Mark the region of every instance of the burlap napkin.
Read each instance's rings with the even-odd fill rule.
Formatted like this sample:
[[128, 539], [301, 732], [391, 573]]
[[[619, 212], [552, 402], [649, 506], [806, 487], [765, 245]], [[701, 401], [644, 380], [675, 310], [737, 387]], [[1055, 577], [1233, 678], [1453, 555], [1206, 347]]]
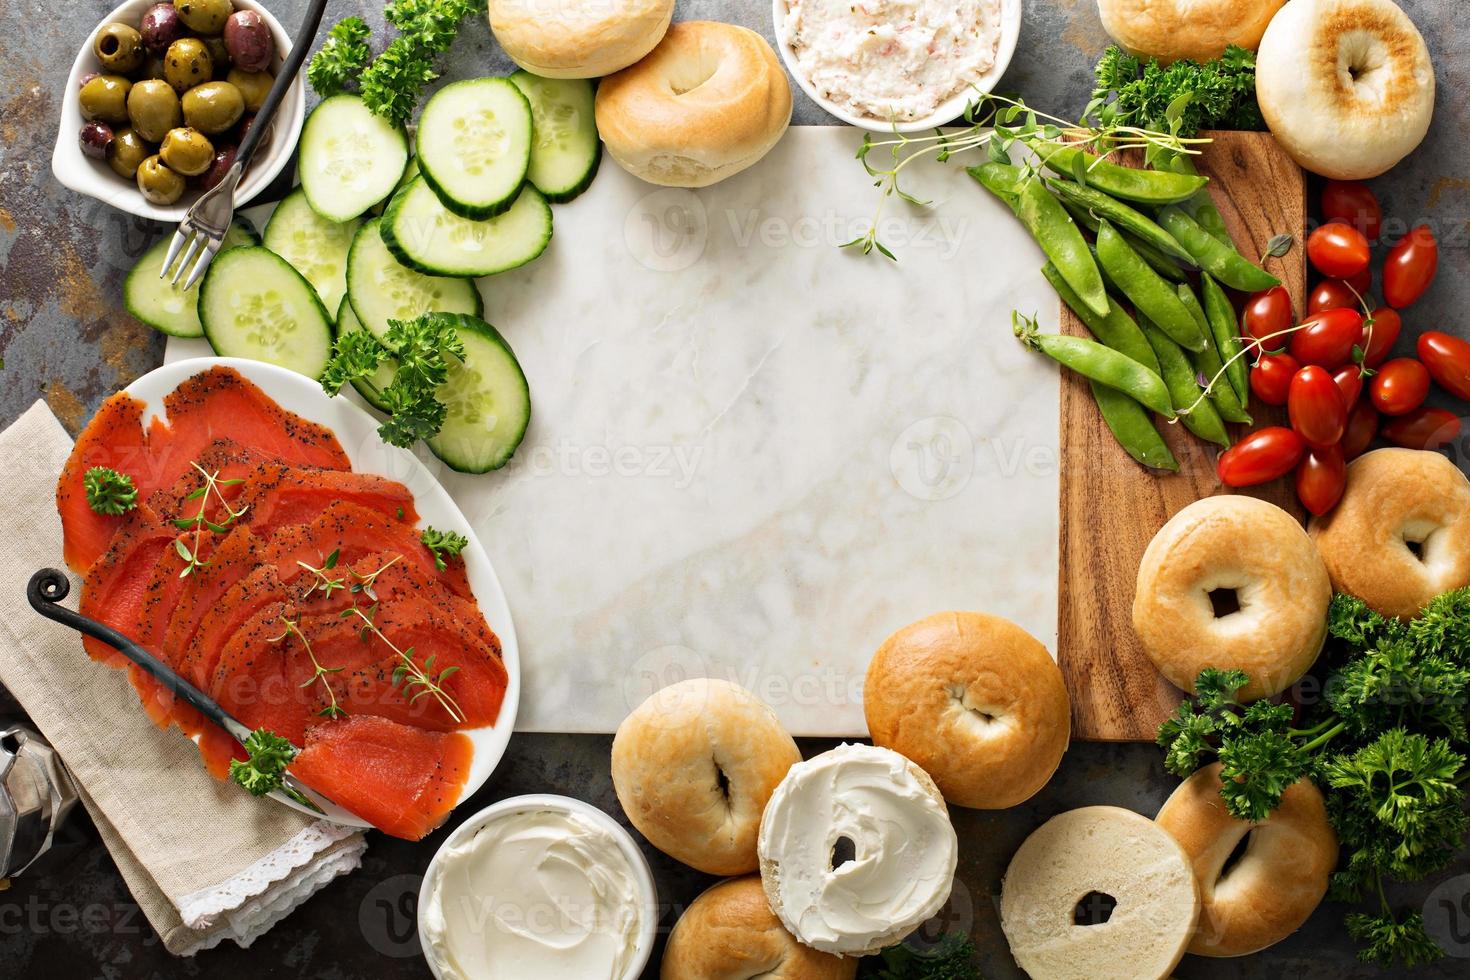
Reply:
[[[124, 673], [89, 660], [77, 634], [34, 613], [24, 597], [28, 578], [38, 568], [61, 566], [61, 530], [54, 504], [54, 484], [73, 443], [47, 407], [39, 402], [0, 436], [0, 627], [7, 633], [0, 645], [0, 679], [59, 752], [82, 789], [82, 799], [140, 907], [171, 952], [186, 956], [229, 939], [245, 947], [332, 879], [357, 868], [366, 845], [361, 833], [307, 818], [271, 800], [254, 799], [235, 786], [215, 781], [204, 769], [195, 746], [176, 729], [161, 732], [146, 718]], [[71, 605], [80, 589], [74, 577]]]

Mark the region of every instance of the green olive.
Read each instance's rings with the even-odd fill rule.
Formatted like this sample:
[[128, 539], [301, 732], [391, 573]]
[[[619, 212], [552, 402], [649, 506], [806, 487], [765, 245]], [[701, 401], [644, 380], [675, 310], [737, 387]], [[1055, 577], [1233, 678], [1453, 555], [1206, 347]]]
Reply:
[[212, 62], [213, 70], [213, 80], [223, 80], [231, 68], [231, 60], [229, 56], [228, 49], [222, 36], [204, 38], [203, 40]]
[[172, 170], [186, 176], [196, 176], [208, 170], [214, 160], [214, 148], [209, 139], [197, 130], [185, 127], [171, 130], [162, 142], [159, 152], [163, 162]]
[[170, 45], [165, 55], [165, 78], [180, 96], [195, 86], [213, 80], [213, 65], [211, 57], [203, 41], [197, 38], [181, 38]]
[[273, 76], [268, 72], [247, 72], [237, 69], [231, 69], [226, 80], [240, 91], [247, 112], [255, 113], [260, 110], [274, 82]]
[[198, 34], [207, 36], [220, 34], [223, 30], [226, 22], [233, 10], [232, 0], [173, 0], [175, 9], [186, 26]]
[[137, 185], [144, 198], [151, 203], [159, 205], [171, 205], [178, 201], [185, 189], [185, 179], [166, 165], [157, 154], [144, 160], [139, 166], [136, 173]]
[[131, 74], [143, 65], [146, 52], [139, 31], [133, 27], [120, 23], [112, 23], [103, 27], [95, 37], [93, 47], [94, 54], [105, 72], [123, 75]]
[[99, 75], [86, 83], [79, 92], [79, 107], [84, 120], [101, 120], [111, 124], [120, 124], [128, 122], [127, 99], [133, 83], [120, 75]]
[[179, 97], [167, 82], [155, 79], [141, 81], [134, 84], [127, 99], [128, 115], [132, 125], [144, 139], [154, 143], [160, 142], [169, 131], [180, 125], [182, 115]]
[[221, 133], [235, 125], [244, 114], [244, 100], [240, 90], [228, 82], [208, 82], [185, 92], [182, 102], [184, 119], [187, 125], [210, 135]]
[[145, 140], [134, 130], [129, 128], [117, 131], [107, 151], [107, 161], [112, 170], [125, 179], [132, 179], [143, 161], [149, 157], [151, 150]]

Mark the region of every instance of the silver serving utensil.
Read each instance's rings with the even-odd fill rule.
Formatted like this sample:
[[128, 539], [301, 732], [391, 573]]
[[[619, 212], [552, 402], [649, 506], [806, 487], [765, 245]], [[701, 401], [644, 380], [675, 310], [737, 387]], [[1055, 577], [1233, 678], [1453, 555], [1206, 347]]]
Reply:
[[298, 74], [317, 33], [328, 0], [313, 0], [297, 36], [267, 96], [237, 150], [233, 164], [219, 183], [203, 193], [190, 208], [173, 237], [163, 263], [160, 278], [166, 278], [183, 252], [170, 282], [177, 285], [182, 274], [189, 269], [183, 288], [188, 289], [198, 282], [219, 250], [234, 215], [234, 196], [244, 171], [248, 166], [287, 91]]

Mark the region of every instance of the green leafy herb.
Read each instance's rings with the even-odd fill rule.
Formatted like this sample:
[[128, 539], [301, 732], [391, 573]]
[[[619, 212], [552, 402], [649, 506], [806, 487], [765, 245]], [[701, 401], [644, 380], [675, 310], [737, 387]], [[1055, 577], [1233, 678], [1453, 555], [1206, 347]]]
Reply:
[[1095, 89], [1084, 116], [1104, 126], [1138, 126], [1165, 130], [1181, 138], [1194, 138], [1203, 127], [1261, 131], [1266, 126], [1255, 97], [1255, 53], [1232, 45], [1217, 59], [1202, 63], [1182, 59], [1165, 67], [1155, 60], [1135, 58], [1116, 46], [1107, 49], [1095, 68]]
[[464, 349], [451, 316], [430, 312], [410, 321], [389, 321], [390, 328], [381, 342], [366, 331], [355, 331], [338, 339], [320, 383], [328, 395], [336, 395], [345, 384], [356, 381], [371, 384], [369, 380], [383, 362], [391, 359], [397, 363], [393, 379], [384, 389], [373, 388], [383, 399], [391, 416], [379, 427], [379, 433], [387, 443], [406, 448], [438, 434], [447, 416], [447, 408], [437, 397], [437, 390], [446, 382], [452, 366], [463, 361]]
[[361, 621], [360, 635], [365, 642], [375, 636], [394, 653], [400, 661], [392, 673], [393, 684], [404, 688], [410, 706], [425, 696], [432, 696], [455, 723], [463, 723], [466, 719], [462, 709], [444, 687], [445, 681], [460, 670], [459, 666], [450, 666], [434, 674], [436, 655], [430, 654], [421, 666], [414, 659], [414, 648], [401, 649], [377, 626], [375, 619], [377, 608], [376, 604], [364, 609], [355, 605], [339, 614], [344, 619], [354, 617]]
[[342, 672], [344, 668], [340, 666], [329, 668], [322, 665], [318, 660], [308, 638], [301, 632], [299, 620], [288, 619], [283, 614], [281, 621], [285, 629], [280, 635], [269, 639], [270, 643], [283, 643], [293, 636], [299, 641], [314, 667], [314, 674], [298, 686], [304, 690], [320, 682], [329, 700], [327, 706], [318, 712], [319, 716], [331, 719], [346, 718], [347, 712], [338, 705], [335, 690], [329, 682], [328, 675]]
[[442, 573], [446, 568], [445, 556], [458, 556], [469, 543], [467, 537], [452, 531], [441, 531], [430, 526], [422, 533], [421, 540], [433, 555], [436, 567]]
[[861, 962], [858, 976], [862, 980], [980, 980], [980, 974], [975, 962], [975, 947], [968, 937], [957, 933], [946, 933], [932, 946], [920, 949], [906, 943], [887, 948], [877, 955], [864, 958]]
[[120, 516], [136, 507], [138, 492], [131, 477], [107, 467], [96, 466], [89, 469], [84, 475], [84, 487], [89, 507], [96, 513], [111, 516]]
[[283, 787], [283, 779], [286, 768], [295, 755], [295, 749], [289, 742], [269, 730], [262, 728], [254, 731], [244, 743], [249, 757], [247, 761], [231, 760], [229, 771], [231, 778], [254, 796], [262, 796]]
[[326, 40], [309, 65], [307, 75], [312, 88], [324, 99], [351, 90], [372, 58], [370, 27], [360, 18], [353, 16], [338, 22], [329, 32]]
[[1283, 233], [1272, 237], [1268, 243], [1267, 249], [1263, 256], [1263, 260], [1267, 258], [1280, 258], [1290, 253], [1295, 244], [1295, 238], [1292, 234]]
[[[243, 484], [243, 479], [219, 479], [219, 471], [207, 472], [196, 462], [191, 461], [191, 466], [204, 478], [204, 483], [185, 498], [186, 502], [199, 501], [199, 509], [193, 516], [174, 519], [172, 523], [182, 531], [193, 531], [192, 547], [181, 537], [174, 541], [175, 551], [186, 564], [179, 574], [180, 578], [188, 577], [201, 567], [208, 566], [210, 562], [201, 558], [205, 530], [221, 535], [227, 533], [236, 520], [244, 516], [247, 506], [236, 510], [223, 494], [222, 488]], [[208, 513], [211, 496], [218, 500], [222, 516], [216, 521], [209, 518]]]

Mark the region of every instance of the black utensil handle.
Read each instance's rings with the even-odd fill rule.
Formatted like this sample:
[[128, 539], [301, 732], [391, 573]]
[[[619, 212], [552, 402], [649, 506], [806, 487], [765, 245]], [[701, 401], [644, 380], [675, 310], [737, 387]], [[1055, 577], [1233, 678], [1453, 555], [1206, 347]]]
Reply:
[[235, 158], [243, 170], [249, 163], [280, 104], [299, 72], [313, 43], [327, 4], [327, 0], [313, 0], [289, 52], [282, 65], [271, 88], [239, 146]]
[[250, 731], [217, 703], [151, 653], [111, 627], [59, 605], [69, 595], [70, 583], [65, 573], [53, 568], [45, 568], [31, 576], [27, 589], [27, 598], [33, 608], [41, 615], [113, 647], [152, 676], [178, 697], [243, 744]]

